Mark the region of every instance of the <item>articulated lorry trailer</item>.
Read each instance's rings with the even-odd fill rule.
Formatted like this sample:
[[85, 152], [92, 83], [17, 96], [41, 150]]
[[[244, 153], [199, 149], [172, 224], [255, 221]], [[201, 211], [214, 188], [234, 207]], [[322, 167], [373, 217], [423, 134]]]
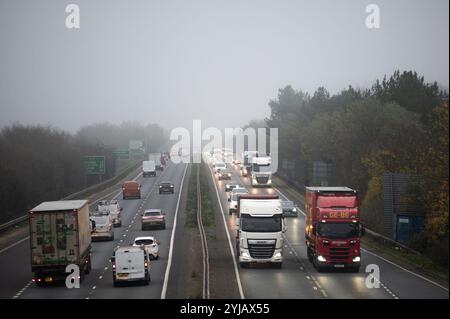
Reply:
[[307, 255], [309, 260], [319, 272], [326, 269], [337, 268], [347, 268], [355, 272], [359, 271], [361, 262], [360, 243], [360, 239], [364, 232], [364, 228], [360, 223], [360, 203], [357, 191], [346, 187], [306, 187], [305, 205], [306, 217], [305, 234], [307, 249]]
[[50, 284], [61, 280], [65, 281], [66, 277], [71, 274], [66, 272], [66, 267], [71, 264], [79, 267], [79, 272], [80, 280], [91, 271], [91, 232], [92, 226], [89, 217], [89, 206], [87, 200], [71, 200], [67, 201], [54, 201], [44, 202], [29, 211], [31, 259], [31, 267], [34, 274], [33, 280], [37, 285]]
[[282, 268], [283, 256], [283, 234], [287, 228], [284, 220], [280, 198], [276, 195], [238, 195], [238, 202], [236, 214], [236, 224], [238, 228], [236, 242], [236, 248], [240, 266], [244, 268], [253, 263], [270, 263], [278, 268]]

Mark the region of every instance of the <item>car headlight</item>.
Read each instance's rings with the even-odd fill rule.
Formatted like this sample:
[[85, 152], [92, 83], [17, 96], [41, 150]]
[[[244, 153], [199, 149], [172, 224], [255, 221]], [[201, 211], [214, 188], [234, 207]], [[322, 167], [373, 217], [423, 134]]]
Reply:
[[319, 255], [317, 258], [318, 261], [322, 262], [326, 262], [326, 260], [323, 256]]
[[360, 262], [361, 260], [360, 256], [355, 256], [357, 257], [354, 257], [352, 261], [355, 262]]

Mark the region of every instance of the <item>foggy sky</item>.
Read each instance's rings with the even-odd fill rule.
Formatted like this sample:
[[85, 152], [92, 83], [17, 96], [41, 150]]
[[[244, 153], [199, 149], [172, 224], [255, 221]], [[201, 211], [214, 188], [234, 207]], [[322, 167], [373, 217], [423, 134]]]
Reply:
[[[332, 94], [350, 85], [363, 88], [370, 86], [374, 80], [396, 70], [415, 70], [429, 81], [437, 81], [447, 89], [449, 84], [449, 0], [371, 0], [311, 1], [265, 0], [140, 0], [127, 1], [111, 0], [0, 0], [0, 127], [13, 123], [52, 125], [74, 132], [82, 125], [98, 122], [139, 121], [143, 123], [158, 123], [168, 128], [179, 126], [191, 128], [193, 119], [201, 119], [204, 127], [239, 127], [254, 119], [260, 119], [269, 115], [268, 101], [277, 97], [278, 89], [290, 84], [296, 89], [312, 92], [319, 86], [325, 86]], [[79, 4], [81, 13], [81, 29], [70, 30], [65, 27], [65, 6], [70, 3]], [[370, 3], [378, 4], [381, 10], [381, 28], [377, 30], [365, 28], [366, 6]]]

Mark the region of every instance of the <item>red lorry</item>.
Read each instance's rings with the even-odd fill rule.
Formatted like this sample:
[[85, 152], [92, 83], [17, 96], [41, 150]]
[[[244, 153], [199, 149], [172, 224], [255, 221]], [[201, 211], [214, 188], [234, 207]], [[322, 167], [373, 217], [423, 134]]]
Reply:
[[347, 268], [352, 271], [358, 272], [361, 264], [360, 243], [360, 238], [365, 232], [364, 228], [360, 223], [360, 204], [358, 192], [347, 187], [306, 187], [305, 205], [306, 215], [305, 234], [308, 258], [319, 272], [329, 268]]

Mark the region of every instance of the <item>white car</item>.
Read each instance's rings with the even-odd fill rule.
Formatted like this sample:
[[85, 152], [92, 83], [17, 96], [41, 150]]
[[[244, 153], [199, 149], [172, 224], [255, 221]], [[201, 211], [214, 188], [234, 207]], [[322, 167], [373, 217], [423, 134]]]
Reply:
[[239, 187], [239, 184], [233, 181], [228, 182], [225, 186], [225, 190], [226, 192], [230, 192], [235, 188]]
[[227, 169], [227, 165], [225, 163], [221, 162], [217, 162], [214, 167], [214, 170], [216, 174], [220, 173], [222, 171]]
[[152, 236], [147, 236], [143, 237], [139, 237], [135, 238], [134, 243], [131, 245], [135, 247], [144, 246], [150, 257], [150, 259], [155, 259], [155, 260], [159, 259], [159, 245], [160, 243]]
[[230, 215], [237, 210], [237, 203], [238, 195], [241, 194], [247, 194], [249, 193], [247, 189], [242, 187], [238, 187], [240, 188], [234, 188], [229, 194], [229, 199], [228, 197], [229, 205], [229, 213]]

